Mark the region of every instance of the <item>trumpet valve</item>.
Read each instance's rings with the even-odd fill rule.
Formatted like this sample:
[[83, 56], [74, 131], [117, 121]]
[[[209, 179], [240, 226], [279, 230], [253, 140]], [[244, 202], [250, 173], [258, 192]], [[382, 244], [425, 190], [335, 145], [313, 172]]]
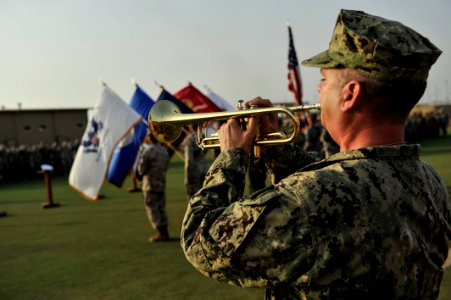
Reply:
[[243, 106], [244, 100], [238, 100], [236, 106], [236, 110], [240, 110], [244, 109], [244, 104]]

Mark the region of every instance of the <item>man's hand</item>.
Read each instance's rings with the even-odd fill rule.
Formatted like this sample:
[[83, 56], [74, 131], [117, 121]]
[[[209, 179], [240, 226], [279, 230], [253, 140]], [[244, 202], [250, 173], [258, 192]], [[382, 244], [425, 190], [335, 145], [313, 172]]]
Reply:
[[[276, 132], [278, 128], [277, 114], [273, 113], [274, 114], [263, 114], [249, 118], [249, 123], [246, 130], [241, 129], [237, 120], [235, 119], [229, 119], [226, 124], [221, 126], [218, 132], [221, 149], [222, 151], [228, 148], [242, 148], [247, 153], [251, 152], [257, 132], [264, 133]], [[243, 104], [246, 106], [256, 105], [260, 108], [269, 107], [273, 106], [269, 100], [258, 97]]]
[[[278, 118], [277, 113], [272, 113], [270, 114], [264, 114], [259, 116], [259, 133], [266, 133], [277, 132], [278, 128]], [[254, 99], [243, 104], [246, 106], [258, 105], [258, 108], [273, 107], [273, 106], [270, 100], [258, 97]]]
[[234, 119], [230, 119], [224, 124], [220, 127], [218, 133], [220, 144], [221, 151], [230, 148], [240, 148], [249, 154], [252, 148], [257, 131], [258, 121], [258, 117], [252, 117], [249, 119], [249, 123], [246, 130], [241, 129], [239, 125], [238, 120]]

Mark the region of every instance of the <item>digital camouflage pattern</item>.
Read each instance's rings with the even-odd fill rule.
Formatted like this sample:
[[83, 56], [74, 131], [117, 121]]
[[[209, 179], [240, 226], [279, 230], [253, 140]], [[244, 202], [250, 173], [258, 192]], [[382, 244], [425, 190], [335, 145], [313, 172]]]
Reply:
[[329, 49], [301, 63], [306, 66], [329, 68], [345, 67], [354, 69], [366, 76], [385, 82], [408, 81], [426, 81], [429, 70], [442, 52], [425, 37], [406, 26], [398, 22], [371, 15], [361, 11], [341, 10], [329, 45]]
[[159, 192], [164, 192], [166, 185], [166, 174], [169, 162], [169, 158], [167, 150], [159, 143], [155, 143], [147, 146], [143, 149], [142, 156], [138, 164], [138, 170], [139, 174], [143, 177], [142, 184], [142, 190], [146, 191]]
[[314, 162], [302, 151], [291, 145], [281, 145], [268, 150], [265, 157], [277, 183], [246, 198], [242, 199], [247, 156], [243, 150], [231, 149], [223, 151], [211, 167], [201, 190], [191, 199], [183, 222], [181, 243], [186, 256], [193, 266], [205, 275], [217, 280], [244, 287], [267, 287], [266, 299], [437, 299], [443, 274], [442, 266], [448, 254], [448, 241], [451, 237], [451, 212], [446, 186], [434, 170], [419, 158], [419, 145], [391, 147], [374, 147], [337, 153], [326, 160]]

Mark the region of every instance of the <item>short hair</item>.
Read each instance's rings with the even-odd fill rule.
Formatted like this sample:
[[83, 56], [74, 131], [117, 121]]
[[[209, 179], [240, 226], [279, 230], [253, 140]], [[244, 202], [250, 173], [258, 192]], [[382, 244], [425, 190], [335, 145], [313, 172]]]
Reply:
[[425, 91], [427, 85], [426, 81], [422, 81], [388, 82], [383, 82], [376, 79], [365, 76], [353, 69], [343, 69], [341, 80], [343, 85], [352, 80], [357, 80], [361, 85], [364, 91], [373, 102], [369, 104], [375, 107], [373, 108], [379, 110], [384, 114], [400, 114], [407, 116], [414, 106], [419, 102]]

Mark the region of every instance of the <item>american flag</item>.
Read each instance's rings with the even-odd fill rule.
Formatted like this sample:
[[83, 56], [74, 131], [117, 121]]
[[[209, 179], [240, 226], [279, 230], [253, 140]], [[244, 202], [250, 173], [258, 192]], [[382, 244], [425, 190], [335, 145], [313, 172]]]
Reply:
[[292, 34], [291, 26], [288, 25], [289, 37], [289, 42], [288, 65], [288, 81], [289, 79], [288, 89], [294, 94], [295, 100], [298, 105], [302, 105], [302, 90], [300, 74], [298, 61], [295, 48], [294, 46], [294, 42]]

